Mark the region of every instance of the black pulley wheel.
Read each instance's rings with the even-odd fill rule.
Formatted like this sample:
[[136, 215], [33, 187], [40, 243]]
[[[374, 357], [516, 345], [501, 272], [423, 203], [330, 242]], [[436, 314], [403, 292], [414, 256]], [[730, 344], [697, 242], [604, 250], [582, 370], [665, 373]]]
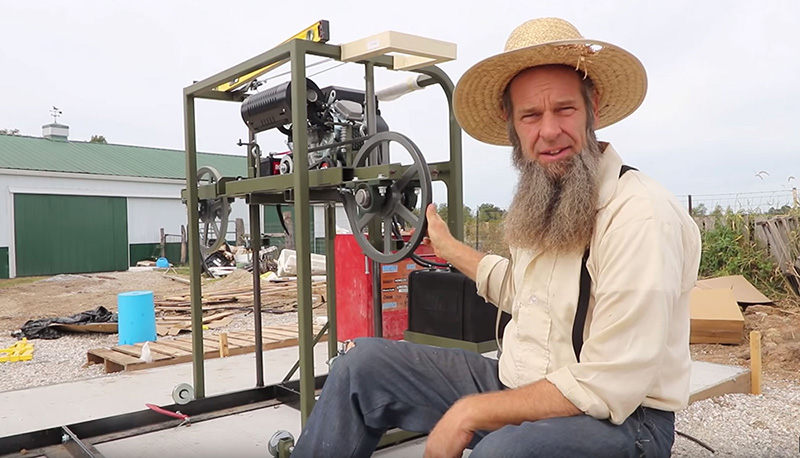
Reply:
[[[354, 161], [353, 167], [365, 167], [371, 153], [382, 146], [388, 148], [392, 141], [404, 147], [414, 162], [407, 166], [400, 177], [386, 177], [385, 181], [378, 184], [362, 184], [354, 189], [343, 192], [344, 205], [355, 239], [363, 251], [369, 258], [384, 264], [395, 263], [411, 255], [421, 242], [426, 232], [425, 210], [432, 200], [432, 181], [429, 168], [420, 150], [407, 136], [394, 132], [383, 132], [370, 137], [359, 150]], [[407, 243], [394, 236], [393, 225], [398, 221], [404, 221], [407, 228], [413, 229], [413, 233]], [[373, 238], [380, 240], [377, 247], [370, 243], [370, 227], [375, 221], [380, 221], [380, 233]], [[412, 208], [418, 210], [419, 214], [415, 214]], [[417, 198], [410, 198], [411, 194]]]
[[[201, 252], [204, 257], [220, 248], [226, 240], [227, 229], [230, 212], [230, 205], [227, 198], [223, 197], [217, 199], [199, 200], [199, 222], [201, 226], [199, 243]], [[208, 184], [217, 184], [221, 178], [220, 173], [212, 167], [205, 166], [198, 169], [197, 176], [198, 183], [205, 182]]]

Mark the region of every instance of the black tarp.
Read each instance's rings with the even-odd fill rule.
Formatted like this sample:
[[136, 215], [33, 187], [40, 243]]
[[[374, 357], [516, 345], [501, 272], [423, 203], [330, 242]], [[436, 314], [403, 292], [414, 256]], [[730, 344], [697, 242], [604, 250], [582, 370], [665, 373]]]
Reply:
[[24, 337], [31, 339], [57, 339], [61, 337], [62, 333], [49, 325], [54, 324], [75, 324], [98, 323], [114, 323], [118, 321], [117, 314], [109, 311], [104, 306], [100, 306], [95, 309], [86, 311], [67, 317], [48, 318], [33, 320], [29, 320], [18, 330], [11, 333], [12, 336], [20, 339]]

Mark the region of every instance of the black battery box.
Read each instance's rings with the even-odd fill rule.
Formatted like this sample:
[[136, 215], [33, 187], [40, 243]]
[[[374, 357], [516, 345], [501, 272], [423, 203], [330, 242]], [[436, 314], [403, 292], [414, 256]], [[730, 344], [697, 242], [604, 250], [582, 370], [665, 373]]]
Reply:
[[[408, 307], [409, 331], [477, 343], [494, 340], [497, 310], [493, 304], [487, 302], [477, 294], [476, 283], [463, 274], [455, 270], [433, 269], [412, 271], [408, 277]], [[500, 326], [500, 337], [511, 316], [503, 311]]]

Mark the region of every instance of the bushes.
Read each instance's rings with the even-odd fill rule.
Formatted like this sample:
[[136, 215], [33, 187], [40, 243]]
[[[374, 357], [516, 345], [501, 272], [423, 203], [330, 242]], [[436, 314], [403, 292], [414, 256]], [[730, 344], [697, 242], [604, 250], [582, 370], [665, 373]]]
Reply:
[[755, 219], [753, 215], [729, 212], [715, 217], [712, 225], [701, 231], [702, 241], [702, 254], [699, 272], [699, 278], [733, 275], [742, 275], [764, 294], [776, 299], [787, 294], [786, 282], [777, 265], [764, 246], [755, 239], [754, 232]]

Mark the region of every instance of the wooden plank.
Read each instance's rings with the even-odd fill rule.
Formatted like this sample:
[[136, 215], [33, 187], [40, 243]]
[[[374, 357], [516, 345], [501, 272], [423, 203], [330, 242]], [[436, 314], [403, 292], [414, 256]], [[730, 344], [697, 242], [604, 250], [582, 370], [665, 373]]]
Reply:
[[270, 333], [271, 334], [284, 336], [288, 338], [297, 338], [298, 334], [297, 330], [292, 331], [276, 328], [269, 328], [265, 329], [265, 331]]
[[[87, 353], [93, 355], [97, 358], [101, 358], [104, 365], [106, 373], [116, 372], [124, 370], [131, 366], [142, 362], [138, 359], [123, 353], [116, 352], [112, 350], [104, 349], [92, 349]], [[89, 358], [89, 362], [91, 365], [93, 359]]]
[[[154, 361], [150, 363], [145, 363], [139, 359], [143, 343], [111, 349], [94, 349], [87, 352], [87, 358], [88, 364], [104, 364], [106, 372], [131, 371], [192, 361], [192, 348], [191, 337], [185, 337], [176, 339], [158, 341], [149, 343]], [[294, 326], [264, 327], [261, 345], [263, 351], [297, 345], [298, 339]], [[253, 331], [240, 331], [227, 334], [228, 352], [230, 356], [255, 352], [256, 348]], [[220, 347], [218, 337], [206, 337], [203, 342], [204, 354], [204, 359], [210, 359], [220, 357]], [[316, 326], [315, 333], [322, 327]], [[324, 335], [323, 340], [328, 338]]]
[[244, 347], [251, 346], [255, 347], [255, 341], [252, 335], [249, 339], [243, 336], [233, 336], [229, 334], [227, 338], [228, 338], [229, 344], [234, 345], [240, 347]]
[[[138, 343], [134, 345], [128, 345], [115, 347], [114, 350], [115, 351], [129, 355], [134, 357], [142, 363], [147, 363], [140, 359], [143, 346], [143, 343]], [[165, 359], [170, 359], [171, 356], [158, 353], [153, 354], [151, 351], [151, 356], [153, 361], [157, 361]]]
[[[193, 351], [192, 343], [190, 339], [182, 338], [177, 339], [163, 340], [160, 343], [186, 351], [192, 353]], [[205, 344], [204, 341], [204, 351], [213, 351], [217, 350], [217, 348]]]
[[206, 324], [207, 328], [214, 329], [227, 326], [231, 323], [233, 322], [233, 317], [229, 316], [221, 319], [215, 320]]
[[[253, 344], [255, 343], [255, 337], [254, 333], [246, 332], [238, 332], [234, 333], [229, 333], [229, 337], [233, 336], [238, 339], [243, 339], [247, 340]], [[262, 343], [280, 342], [284, 340], [283, 338], [278, 338], [267, 336], [262, 330]]]
[[228, 346], [227, 333], [220, 333], [218, 337], [219, 339], [219, 357], [226, 357], [230, 354]]
[[115, 321], [114, 323], [95, 323], [73, 324], [52, 323], [49, 327], [55, 327], [61, 330], [86, 333], [90, 332], [103, 333], [118, 333], [118, 325]]
[[158, 342], [151, 342], [150, 347], [152, 351], [167, 355], [176, 358], [187, 356], [187, 354], [190, 358], [192, 353], [184, 350], [164, 345]]
[[750, 351], [751, 383], [751, 393], [757, 395], [762, 394], [761, 382], [762, 362], [761, 335], [760, 331], [750, 331]]

